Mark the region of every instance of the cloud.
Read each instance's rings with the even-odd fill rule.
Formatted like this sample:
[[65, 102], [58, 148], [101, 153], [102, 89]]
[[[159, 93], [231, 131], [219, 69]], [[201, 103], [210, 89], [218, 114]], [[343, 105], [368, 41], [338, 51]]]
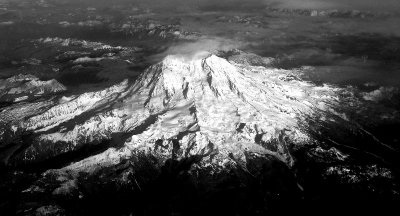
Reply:
[[192, 42], [188, 42], [178, 43], [169, 47], [167, 50], [160, 54], [155, 55], [152, 57], [152, 61], [156, 62], [160, 61], [169, 55], [173, 55], [185, 58], [185, 59], [190, 60], [201, 58], [207, 55], [216, 51], [227, 51], [238, 48], [242, 47], [244, 44], [229, 39], [217, 37], [209, 37], [205, 38], [202, 38], [198, 40]]

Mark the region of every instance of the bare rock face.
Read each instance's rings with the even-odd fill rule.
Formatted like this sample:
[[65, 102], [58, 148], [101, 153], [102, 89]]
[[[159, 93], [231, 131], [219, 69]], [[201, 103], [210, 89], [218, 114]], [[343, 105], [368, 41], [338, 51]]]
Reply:
[[218, 169], [233, 163], [246, 163], [245, 153], [272, 156], [290, 166], [294, 163], [289, 148], [304, 145], [313, 141], [305, 124], [309, 118], [331, 121], [335, 118], [346, 121], [346, 116], [335, 111], [335, 106], [340, 100], [338, 94], [340, 90], [330, 86], [316, 86], [299, 79], [290, 71], [238, 64], [213, 55], [208, 55], [189, 59], [177, 56], [169, 56], [162, 62], [151, 67], [133, 84], [126, 81], [101, 91], [93, 92], [52, 101], [50, 107], [39, 113], [19, 117], [14, 119], [8, 116], [26, 107], [21, 106], [8, 109], [2, 113], [2, 119], [7, 125], [2, 131], [16, 137], [16, 134], [29, 134], [28, 138], [30, 145], [15, 155], [9, 155], [13, 164], [29, 164], [53, 159], [68, 153], [78, 152], [84, 147], [106, 146], [103, 153], [86, 158], [65, 168], [74, 170], [85, 171], [117, 163], [123, 158], [127, 159], [138, 152], [154, 155], [164, 161], [169, 158], [180, 159], [190, 157], [198, 157], [198, 162], [203, 166], [210, 166]]

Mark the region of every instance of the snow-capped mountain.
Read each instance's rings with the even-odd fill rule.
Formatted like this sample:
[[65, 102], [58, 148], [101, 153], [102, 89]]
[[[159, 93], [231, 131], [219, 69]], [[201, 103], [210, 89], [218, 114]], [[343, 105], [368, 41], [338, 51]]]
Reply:
[[[301, 181], [311, 173], [317, 172], [320, 180], [335, 179], [333, 184], [365, 184], [371, 191], [381, 186], [373, 182], [382, 181], [386, 188], [381, 190], [395, 196], [397, 192], [392, 170], [381, 164], [395, 163], [397, 153], [395, 149], [381, 141], [359, 123], [362, 117], [372, 123], [376, 121], [390, 121], [396, 117], [385, 109], [383, 118], [369, 118], [368, 110], [374, 110], [373, 116], [381, 116], [379, 109], [369, 107], [378, 105], [365, 99], [365, 95], [350, 87], [342, 88], [325, 84], [321, 86], [300, 79], [297, 70], [285, 70], [272, 68], [273, 59], [264, 59], [258, 56], [239, 52], [231, 55], [200, 53], [192, 57], [168, 56], [163, 61], [148, 68], [134, 81], [127, 80], [102, 90], [75, 95], [55, 95], [50, 98], [14, 103], [0, 111], [0, 159], [2, 164], [19, 167], [38, 168], [41, 174], [33, 183], [22, 190], [21, 196], [29, 200], [36, 196], [45, 197], [36, 203], [38, 210], [63, 210], [58, 206], [49, 205], [48, 201], [57, 197], [63, 199], [79, 199], [92, 193], [87, 189], [93, 180], [122, 187], [129, 186], [132, 196], [141, 197], [142, 185], [149, 187], [159, 185], [164, 189], [182, 173], [189, 172], [194, 179], [212, 190], [219, 190], [224, 181], [237, 181], [241, 184], [248, 184], [248, 178], [257, 179], [265, 175], [276, 175], [269, 172], [284, 172], [282, 181], [289, 181], [290, 193], [303, 190]], [[368, 156], [369, 163], [351, 164], [356, 157], [352, 151]], [[362, 146], [352, 142], [353, 138], [362, 141]], [[303, 175], [298, 180], [291, 175]], [[161, 185], [153, 181], [167, 181]], [[21, 77], [14, 80], [26, 79]]]
[[44, 106], [43, 111], [12, 119], [13, 114], [25, 108], [24, 106], [11, 107], [1, 113], [2, 121], [6, 123], [1, 132], [11, 137], [30, 133], [30, 145], [15, 155], [10, 155], [12, 163], [21, 164], [44, 161], [71, 152], [79, 152], [82, 147], [99, 145], [105, 142], [117, 148], [111, 148], [104, 152], [71, 165], [76, 170], [84, 170], [96, 166], [116, 163], [122, 158], [128, 158], [135, 152], [140, 151], [155, 155], [162, 160], [173, 157], [178, 159], [196, 155], [202, 158], [202, 163], [208, 166], [223, 167], [235, 161], [245, 162], [245, 153], [249, 152], [260, 155], [272, 155], [290, 166], [293, 162], [288, 145], [305, 145], [313, 140], [304, 122], [311, 118], [327, 121], [348, 120], [346, 116], [335, 111], [335, 107], [340, 99], [338, 94], [340, 89], [329, 86], [317, 86], [299, 79], [290, 71], [240, 64], [209, 54], [191, 59], [178, 56], [169, 56], [160, 63], [150, 67], [134, 84], [126, 81], [101, 91], [85, 93], [81, 95], [60, 98], [51, 102], [35, 104], [39, 107]]
[[16, 102], [23, 101], [29, 98], [42, 96], [44, 95], [53, 94], [58, 92], [62, 92], [66, 90], [66, 87], [54, 79], [46, 81], [42, 81], [38, 78], [32, 75], [17, 75], [10, 78], [4, 80], [0, 80], [0, 101], [12, 102]]

